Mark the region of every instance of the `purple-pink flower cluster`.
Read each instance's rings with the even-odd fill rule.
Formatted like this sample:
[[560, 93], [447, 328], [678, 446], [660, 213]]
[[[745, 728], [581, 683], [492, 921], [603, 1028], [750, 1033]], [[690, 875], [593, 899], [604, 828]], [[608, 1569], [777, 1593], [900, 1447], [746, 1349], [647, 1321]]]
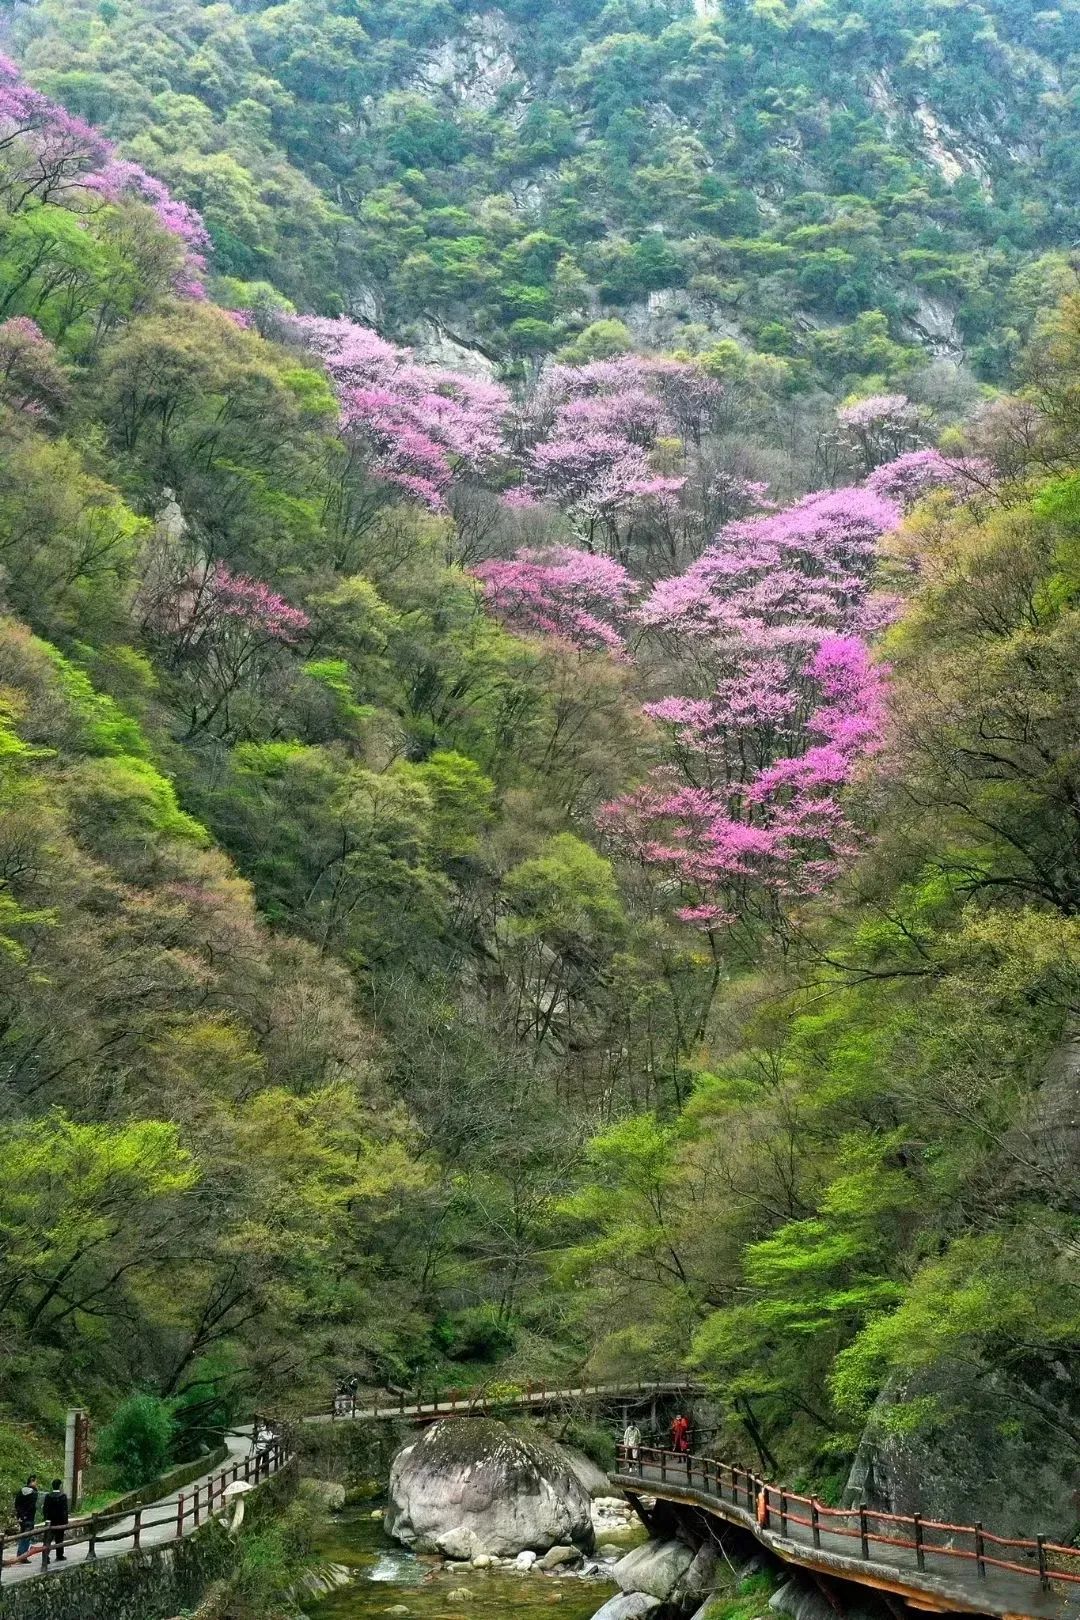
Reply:
[[581, 366], [556, 365], [548, 369], [522, 416], [521, 488], [516, 502], [550, 502], [564, 510], [590, 546], [600, 533], [608, 549], [616, 549], [620, 517], [646, 509], [676, 506], [686, 485], [686, 476], [658, 470], [651, 458], [661, 440], [677, 448], [684, 460], [701, 438], [724, 396], [721, 385], [692, 363], [628, 356]]
[[475, 569], [490, 608], [507, 625], [522, 635], [541, 633], [556, 636], [582, 651], [606, 651], [620, 657], [624, 654], [623, 630], [635, 583], [625, 568], [614, 560], [560, 545], [544, 552], [522, 551], [510, 560], [491, 560]]
[[33, 197], [40, 201], [70, 205], [95, 194], [112, 203], [139, 198], [151, 205], [162, 227], [184, 246], [185, 261], [174, 286], [183, 297], [205, 298], [203, 285], [209, 237], [198, 212], [172, 196], [165, 185], [136, 164], [118, 157], [112, 144], [100, 132], [27, 84], [15, 62], [0, 54], [0, 149], [17, 157], [3, 181], [18, 206]]
[[369, 453], [373, 476], [434, 510], [443, 510], [452, 482], [464, 473], [491, 473], [507, 455], [505, 427], [510, 410], [510, 396], [501, 385], [417, 362], [410, 352], [384, 340], [372, 330], [346, 319], [292, 317], [283, 322], [284, 332], [321, 358], [334, 385], [340, 408], [342, 430], [349, 441]]
[[819, 893], [849, 859], [856, 842], [841, 794], [862, 760], [880, 746], [884, 723], [884, 669], [873, 661], [865, 637], [866, 621], [873, 617], [872, 577], [879, 543], [901, 520], [900, 507], [874, 490], [853, 488], [813, 495], [784, 511], [728, 524], [708, 551], [683, 574], [657, 583], [634, 617], [664, 652], [684, 690], [645, 705], [664, 736], [664, 761], [636, 791], [604, 807], [598, 822], [613, 844], [654, 874], [663, 892], [676, 895], [675, 914], [684, 922], [710, 932], [743, 918], [762, 898], [797, 898]]

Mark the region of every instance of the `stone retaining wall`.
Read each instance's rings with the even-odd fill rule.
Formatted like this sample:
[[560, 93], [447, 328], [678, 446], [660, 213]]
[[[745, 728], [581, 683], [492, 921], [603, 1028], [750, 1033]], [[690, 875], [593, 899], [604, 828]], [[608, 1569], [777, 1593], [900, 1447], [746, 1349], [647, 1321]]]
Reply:
[[[179, 1612], [196, 1608], [210, 1584], [227, 1576], [233, 1567], [236, 1543], [221, 1523], [213, 1519], [184, 1539], [158, 1547], [83, 1562], [4, 1589], [0, 1585], [0, 1620], [165, 1620]], [[297, 1488], [298, 1470], [292, 1461], [247, 1497], [246, 1520], [249, 1526], [277, 1513]]]

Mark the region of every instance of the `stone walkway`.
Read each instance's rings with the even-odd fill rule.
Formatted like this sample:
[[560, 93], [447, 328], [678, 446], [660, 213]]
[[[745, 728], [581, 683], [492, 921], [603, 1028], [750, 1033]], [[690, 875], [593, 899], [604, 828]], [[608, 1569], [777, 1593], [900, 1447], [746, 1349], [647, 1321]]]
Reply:
[[[229, 1450], [226, 1460], [183, 1487], [143, 1506], [139, 1516], [139, 1547], [153, 1547], [177, 1540], [177, 1510], [181, 1494], [188, 1505], [197, 1491], [204, 1497], [212, 1481], [216, 1486], [224, 1470], [231, 1474], [234, 1467], [243, 1475], [252, 1451], [252, 1433], [250, 1427], [226, 1433], [224, 1440]], [[62, 1572], [89, 1558], [88, 1541], [77, 1542], [68, 1549], [64, 1560], [58, 1564], [51, 1558], [47, 1570], [42, 1567], [42, 1525], [36, 1527], [29, 1563], [14, 1561], [16, 1537], [10, 1533], [5, 1538], [0, 1590], [14, 1583]], [[95, 1557], [100, 1558], [131, 1552], [135, 1546], [136, 1513], [125, 1514], [113, 1521], [107, 1510], [95, 1516], [103, 1528], [95, 1543]], [[193, 1516], [188, 1514], [184, 1521], [183, 1536], [191, 1534], [196, 1527]], [[71, 1528], [73, 1534], [84, 1534], [87, 1521], [79, 1519]]]

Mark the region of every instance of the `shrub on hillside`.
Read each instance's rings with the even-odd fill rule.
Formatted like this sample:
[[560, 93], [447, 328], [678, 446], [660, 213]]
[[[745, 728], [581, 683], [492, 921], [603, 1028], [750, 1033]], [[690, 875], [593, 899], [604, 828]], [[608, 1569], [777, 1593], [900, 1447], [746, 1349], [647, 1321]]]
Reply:
[[155, 1478], [167, 1466], [176, 1425], [170, 1406], [153, 1394], [132, 1396], [119, 1407], [108, 1425], [102, 1430], [98, 1450], [99, 1458], [110, 1470], [117, 1485], [126, 1490], [135, 1489]]

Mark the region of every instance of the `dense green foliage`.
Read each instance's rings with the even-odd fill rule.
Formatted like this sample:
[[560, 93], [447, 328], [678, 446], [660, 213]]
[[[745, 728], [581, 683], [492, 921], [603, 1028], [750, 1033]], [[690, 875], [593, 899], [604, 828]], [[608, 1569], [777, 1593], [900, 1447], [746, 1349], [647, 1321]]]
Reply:
[[[472, 37], [467, 6], [89, 4], [42, 0], [13, 21], [33, 74], [206, 212], [221, 302], [256, 308], [264, 332], [177, 291], [177, 246], [145, 203], [0, 193], [0, 716], [1, 1395], [6, 1415], [55, 1431], [68, 1398], [106, 1415], [129, 1392], [174, 1425], [178, 1449], [241, 1411], [325, 1402], [335, 1376], [523, 1379], [579, 1365], [644, 1374], [693, 1365], [724, 1392], [732, 1448], [835, 1479], [879, 1390], [900, 1390], [894, 1425], [955, 1423], [928, 1375], [1008, 1376], [1032, 1412], [1080, 1333], [1073, 1037], [1080, 991], [1077, 670], [1080, 628], [1080, 303], [1039, 315], [1070, 277], [1059, 247], [1074, 231], [1075, 9], [1034, 13], [1025, 5], [732, 6], [714, 20], [645, 4], [501, 9], [491, 39], [517, 63], [490, 105], [421, 83], [435, 42]], [[834, 886], [747, 909], [730, 936], [682, 926], [652, 871], [601, 836], [596, 814], [662, 757], [644, 702], [664, 692], [674, 654], [630, 659], [505, 628], [461, 562], [569, 535], [553, 507], [512, 512], [463, 479], [443, 516], [391, 496], [341, 435], [328, 376], [268, 318], [276, 296], [334, 311], [372, 283], [394, 328], [438, 314], [510, 357], [571, 342], [580, 358], [629, 340], [591, 317], [676, 286], [734, 315], [757, 358], [697, 326], [707, 377], [733, 372], [720, 439], [797, 490], [861, 473], [821, 434], [811, 473], [789, 388], [912, 375], [910, 289], [953, 303], [974, 361], [993, 378], [1032, 336], [1016, 390], [946, 441], [998, 466], [974, 491], [932, 491], [885, 546], [877, 569], [903, 606], [881, 649], [892, 670], [885, 746], [844, 794], [859, 853]], [[992, 180], [943, 178], [927, 157], [920, 105], [976, 146]], [[29, 1441], [10, 1427], [0, 1465], [23, 1472]], [[1080, 1412], [1056, 1413], [1060, 1445], [1080, 1446]], [[975, 389], [963, 375], [945, 384], [953, 417]]]
[[552, 4], [434, 0], [405, 4], [334, 0], [287, 4], [41, 0], [18, 14], [15, 42], [38, 82], [73, 110], [109, 127], [131, 153], [205, 213], [221, 273], [243, 283], [268, 282], [301, 306], [328, 312], [370, 304], [393, 329], [428, 315], [499, 353], [525, 356], [574, 343], [590, 354], [629, 343], [621, 317], [656, 293], [677, 313], [667, 336], [705, 349], [731, 331], [776, 362], [791, 384], [897, 371], [911, 343], [966, 355], [984, 376], [1003, 378], [1038, 307], [1053, 298], [1065, 270], [1059, 251], [1078, 236], [1076, 0], [1046, 10], [1031, 0], [844, 0], [740, 0], [693, 9], [686, 0], [565, 0]]
[[126, 1490], [135, 1489], [155, 1479], [164, 1472], [173, 1439], [174, 1421], [168, 1405], [159, 1398], [151, 1395], [138, 1395], [129, 1398], [120, 1405], [101, 1433], [98, 1449], [99, 1460], [111, 1470], [116, 1483]]

